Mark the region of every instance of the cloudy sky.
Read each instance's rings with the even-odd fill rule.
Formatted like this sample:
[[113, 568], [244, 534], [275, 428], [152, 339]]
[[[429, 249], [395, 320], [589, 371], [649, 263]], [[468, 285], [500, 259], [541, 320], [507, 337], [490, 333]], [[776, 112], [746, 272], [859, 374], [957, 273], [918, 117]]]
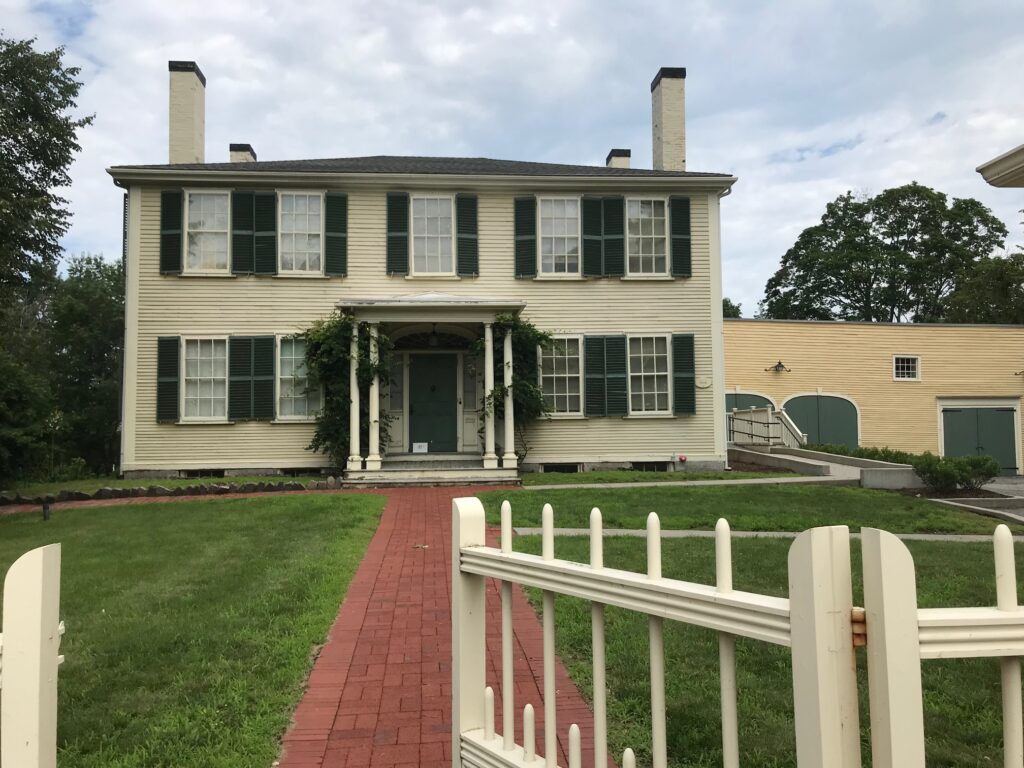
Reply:
[[69, 194], [75, 218], [66, 248], [118, 256], [120, 249], [120, 195], [102, 169], [113, 164], [167, 162], [167, 60], [195, 59], [207, 76], [207, 161], [226, 161], [229, 142], [251, 142], [262, 160], [390, 154], [458, 155], [602, 165], [609, 147], [631, 147], [634, 167], [651, 167], [649, 82], [660, 66], [686, 66], [688, 169], [734, 173], [741, 179], [723, 205], [724, 290], [752, 314], [767, 278], [800, 231], [820, 219], [825, 203], [848, 189], [870, 193], [915, 180], [959, 197], [977, 197], [1009, 224], [1013, 244], [1024, 241], [1021, 191], [990, 188], [973, 168], [1024, 141], [1024, 2], [1017, 0], [633, 0], [404, 1], [392, 0], [309, 0], [285, 3], [260, 0], [46, 0], [0, 0], [0, 27], [8, 37], [38, 36], [41, 47], [66, 46], [68, 61], [82, 67], [81, 111], [96, 114], [95, 125], [84, 132]]

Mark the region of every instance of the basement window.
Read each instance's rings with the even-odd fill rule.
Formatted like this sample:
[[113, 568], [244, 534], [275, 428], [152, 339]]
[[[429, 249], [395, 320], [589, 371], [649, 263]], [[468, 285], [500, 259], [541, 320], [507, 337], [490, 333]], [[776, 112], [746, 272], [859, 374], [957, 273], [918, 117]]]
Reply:
[[915, 381], [920, 380], [920, 358], [917, 356], [906, 356], [898, 355], [893, 357], [893, 376], [894, 380], [910, 380]]

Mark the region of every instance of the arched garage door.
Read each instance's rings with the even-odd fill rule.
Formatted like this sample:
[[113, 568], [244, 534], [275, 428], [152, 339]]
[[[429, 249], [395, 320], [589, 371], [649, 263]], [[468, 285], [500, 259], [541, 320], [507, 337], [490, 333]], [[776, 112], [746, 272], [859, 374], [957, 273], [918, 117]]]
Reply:
[[809, 443], [843, 445], [853, 449], [859, 445], [857, 409], [852, 402], [843, 398], [826, 395], [807, 395], [791, 398], [785, 402], [784, 409], [801, 431], [807, 434]]
[[735, 409], [744, 409], [752, 407], [773, 407], [772, 402], [767, 398], [760, 395], [744, 393], [728, 393], [726, 396], [726, 409], [727, 413]]

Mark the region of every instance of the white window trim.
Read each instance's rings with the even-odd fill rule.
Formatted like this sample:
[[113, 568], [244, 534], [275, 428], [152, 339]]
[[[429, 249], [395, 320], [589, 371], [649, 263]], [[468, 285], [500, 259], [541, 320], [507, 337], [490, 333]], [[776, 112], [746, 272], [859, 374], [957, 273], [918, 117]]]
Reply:
[[[553, 340], [574, 339], [578, 341], [579, 357], [579, 367], [580, 407], [578, 411], [566, 412], [551, 412], [545, 417], [551, 419], [579, 419], [585, 417], [585, 385], [584, 334], [566, 333], [564, 334], [552, 334]], [[542, 349], [538, 345], [537, 352], [538, 356], [537, 383], [543, 397]]]
[[[276, 194], [276, 206], [277, 210], [276, 221], [276, 242], [277, 276], [286, 277], [310, 278], [323, 277], [325, 273], [325, 247], [326, 227], [325, 190], [293, 189], [277, 189]], [[302, 195], [319, 195], [321, 224], [320, 237], [320, 271], [300, 270], [283, 270], [281, 262], [282, 258], [281, 239], [283, 234], [282, 225], [283, 206], [281, 204], [281, 198], [283, 194]]]
[[[232, 191], [227, 189], [185, 188], [183, 192], [184, 196], [184, 205], [182, 227], [182, 275], [205, 276], [232, 276], [232, 229], [233, 225], [232, 216]], [[194, 269], [188, 269], [188, 241], [189, 199], [191, 194], [225, 194], [228, 200], [227, 213], [228, 217], [226, 234], [227, 238], [227, 264], [224, 270]], [[204, 338], [202, 337], [189, 337], [193, 338]]]
[[[228, 424], [232, 423], [229, 416], [230, 398], [230, 339], [228, 335], [195, 334], [179, 335], [179, 423], [196, 424]], [[225, 416], [218, 417], [187, 416], [185, 410], [186, 374], [187, 368], [186, 351], [187, 341], [201, 341], [203, 340], [223, 340], [225, 344]]]
[[[671, 278], [671, 259], [670, 230], [671, 216], [668, 196], [651, 195], [649, 196], [634, 196], [625, 198], [624, 227], [625, 277], [619, 279], [662, 279], [666, 277]], [[635, 201], [660, 201], [664, 202], [665, 220], [665, 270], [661, 272], [632, 272], [629, 267], [630, 258], [629, 243], [629, 229], [628, 225], [629, 219], [628, 209], [630, 200]]]
[[[535, 279], [546, 280], [568, 280], [583, 279], [582, 265], [583, 261], [582, 208], [582, 196], [561, 195], [536, 196], [535, 202], [536, 270]], [[543, 272], [542, 267], [542, 238], [541, 229], [542, 223], [541, 206], [542, 200], [572, 200], [577, 202], [577, 222], [578, 262], [577, 271], [561, 273], [555, 272]]]
[[[280, 393], [281, 373], [280, 356], [282, 339], [294, 339], [296, 334], [275, 334], [275, 357], [274, 402], [275, 414], [274, 423], [311, 423], [316, 421], [317, 415], [308, 416], [280, 415]], [[321, 411], [323, 407], [324, 389], [322, 384], [319, 389], [320, 395]]]
[[[670, 417], [674, 416], [673, 409], [673, 383], [672, 334], [660, 333], [637, 333], [626, 334], [627, 389], [627, 413], [629, 417], [642, 418]], [[630, 347], [630, 341], [635, 338], [650, 338], [657, 337], [664, 338], [666, 342], [667, 379], [668, 387], [668, 408], [664, 410], [646, 410], [634, 412], [632, 406], [632, 377]]]
[[[922, 381], [922, 373], [921, 356], [914, 354], [901, 354], [897, 353], [892, 355], [892, 376], [894, 381], [902, 382], [915, 381]], [[899, 358], [912, 358], [916, 360], [916, 377], [900, 377], [896, 375], [896, 360]]]
[[[457, 216], [455, 195], [450, 193], [442, 193], [421, 192], [409, 194], [408, 234], [408, 263], [409, 267], [408, 278], [458, 278], [457, 269]], [[414, 244], [414, 225], [413, 202], [417, 199], [439, 199], [446, 198], [451, 201], [452, 226], [450, 235], [451, 241], [451, 250], [452, 268], [450, 272], [416, 272], [415, 267]]]

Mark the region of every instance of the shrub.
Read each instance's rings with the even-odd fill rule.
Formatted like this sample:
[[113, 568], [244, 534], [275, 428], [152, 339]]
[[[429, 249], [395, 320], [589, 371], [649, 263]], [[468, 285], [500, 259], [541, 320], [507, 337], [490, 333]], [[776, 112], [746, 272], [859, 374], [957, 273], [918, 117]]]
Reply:
[[927, 452], [914, 459], [913, 465], [916, 473], [926, 485], [934, 491], [942, 493], [955, 491], [959, 486], [961, 475], [960, 468], [955, 460], [949, 457], [939, 457]]
[[960, 486], [965, 489], [972, 490], [977, 490], [992, 480], [1000, 474], [1000, 468], [998, 463], [992, 456], [969, 456], [956, 459], [960, 467]]

